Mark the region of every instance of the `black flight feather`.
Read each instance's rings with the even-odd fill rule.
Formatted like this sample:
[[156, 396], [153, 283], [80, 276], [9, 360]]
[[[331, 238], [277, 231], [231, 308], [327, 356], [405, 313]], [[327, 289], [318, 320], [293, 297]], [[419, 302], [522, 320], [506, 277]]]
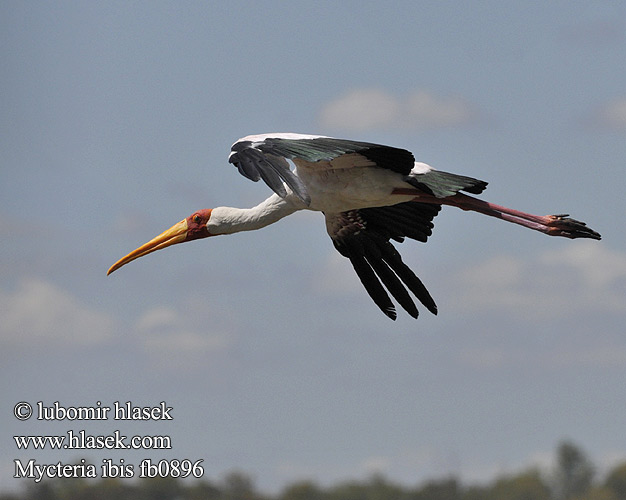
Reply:
[[415, 319], [418, 315], [418, 310], [408, 291], [409, 291], [433, 314], [437, 313], [436, 304], [422, 282], [404, 262], [395, 247], [390, 243], [390, 239], [400, 242], [406, 237], [420, 241], [426, 241], [433, 228], [432, 220], [440, 210], [441, 206], [414, 202], [406, 202], [391, 206], [359, 209], [341, 213], [327, 215], [327, 226], [335, 247], [341, 254], [349, 259], [367, 292], [382, 311], [393, 320], [397, 315], [385, 287], [396, 301]]

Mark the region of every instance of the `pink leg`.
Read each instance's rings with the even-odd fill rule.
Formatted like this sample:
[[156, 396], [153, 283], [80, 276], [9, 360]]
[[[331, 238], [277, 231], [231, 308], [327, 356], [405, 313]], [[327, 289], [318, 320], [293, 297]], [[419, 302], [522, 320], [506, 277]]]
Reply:
[[[561, 236], [573, 239], [582, 238], [601, 239], [600, 234], [587, 227], [585, 223], [569, 218], [566, 214], [558, 215], [538, 216], [494, 204], [460, 193], [447, 198], [440, 199], [431, 195], [419, 193], [413, 200], [417, 202], [432, 203], [454, 206], [464, 210], [474, 211], [533, 229], [552, 236]], [[396, 189], [393, 194], [416, 194], [415, 190]]]

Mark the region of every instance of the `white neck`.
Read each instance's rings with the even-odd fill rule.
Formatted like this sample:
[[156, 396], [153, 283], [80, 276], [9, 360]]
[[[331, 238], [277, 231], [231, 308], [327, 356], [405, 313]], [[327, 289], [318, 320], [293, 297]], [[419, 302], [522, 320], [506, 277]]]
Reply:
[[282, 218], [293, 213], [301, 208], [289, 202], [274, 194], [258, 205], [252, 208], [246, 209], [227, 207], [217, 207], [212, 210], [210, 218], [207, 224], [207, 228], [210, 234], [214, 235], [225, 234], [230, 234], [242, 231], [256, 230], [276, 222]]

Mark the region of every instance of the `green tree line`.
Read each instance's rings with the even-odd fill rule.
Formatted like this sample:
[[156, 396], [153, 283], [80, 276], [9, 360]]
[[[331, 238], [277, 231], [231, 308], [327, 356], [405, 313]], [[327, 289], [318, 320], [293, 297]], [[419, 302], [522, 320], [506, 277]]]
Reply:
[[383, 475], [377, 474], [363, 481], [347, 481], [324, 488], [313, 481], [307, 480], [292, 483], [283, 488], [278, 494], [270, 495], [258, 491], [250, 477], [242, 472], [231, 472], [218, 481], [196, 480], [179, 480], [167, 477], [133, 481], [122, 479], [101, 479], [93, 480], [71, 479], [51, 479], [27, 485], [21, 493], [0, 494], [0, 500], [626, 500], [626, 461], [615, 467], [604, 478], [598, 478], [596, 469], [583, 450], [569, 442], [562, 442], [556, 450], [556, 464], [552, 470], [529, 469], [520, 473], [499, 477], [488, 484], [476, 485], [465, 485], [453, 476], [444, 479], [430, 480], [413, 487], [406, 487], [387, 480]]

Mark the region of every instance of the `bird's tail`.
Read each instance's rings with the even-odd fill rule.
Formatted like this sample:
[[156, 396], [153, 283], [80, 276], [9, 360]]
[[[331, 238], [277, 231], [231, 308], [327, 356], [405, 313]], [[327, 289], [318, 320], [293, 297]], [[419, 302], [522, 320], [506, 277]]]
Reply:
[[465, 191], [474, 194], [479, 194], [487, 187], [487, 182], [474, 178], [432, 169], [424, 173], [411, 173], [404, 178], [405, 181], [414, 186], [433, 195], [437, 198], [445, 198], [454, 195], [460, 191]]

